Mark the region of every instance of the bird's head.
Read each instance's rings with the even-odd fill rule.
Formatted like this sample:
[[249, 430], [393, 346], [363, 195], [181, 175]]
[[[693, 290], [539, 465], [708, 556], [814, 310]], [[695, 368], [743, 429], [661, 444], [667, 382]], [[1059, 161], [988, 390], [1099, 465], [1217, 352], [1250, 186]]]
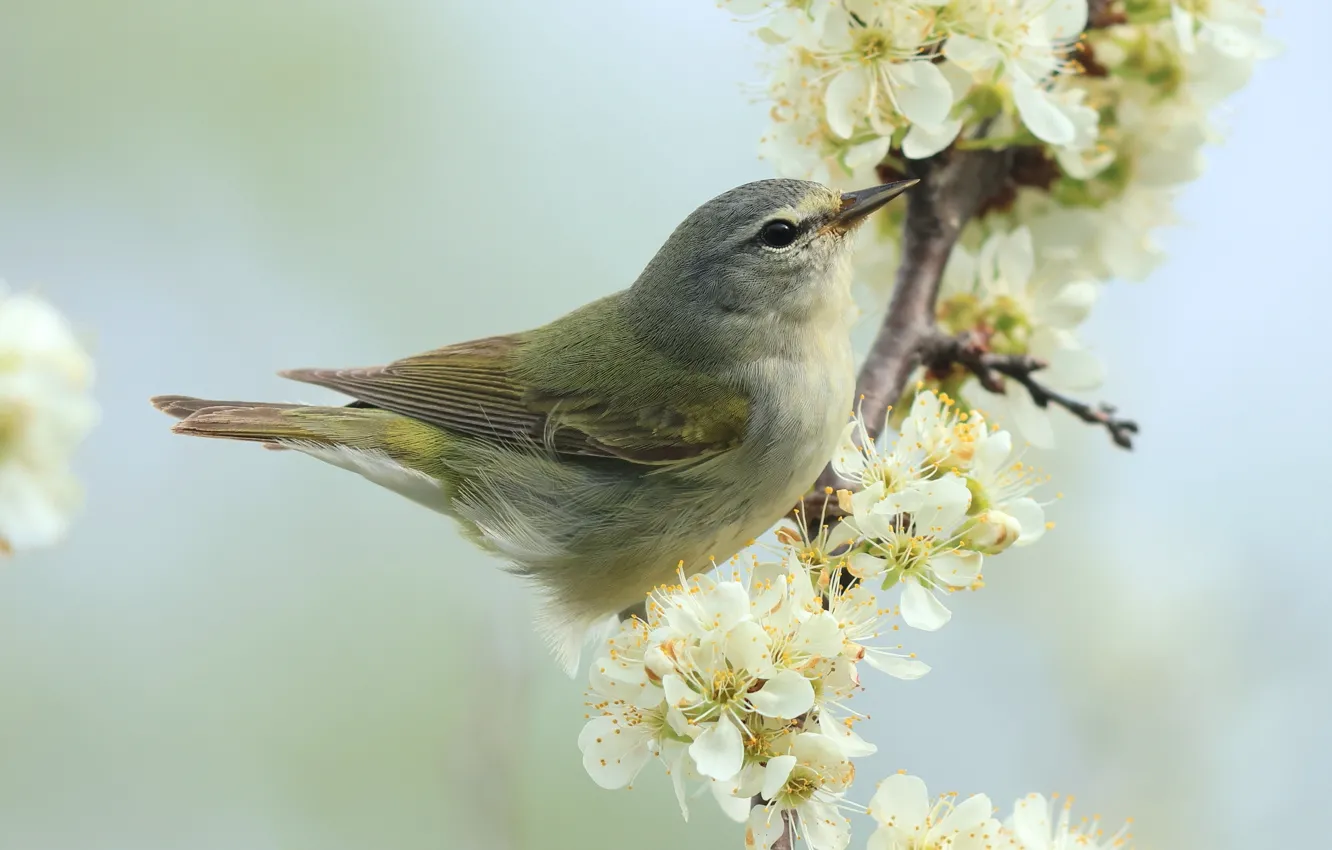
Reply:
[[917, 181], [908, 179], [843, 194], [816, 182], [788, 179], [771, 179], [744, 184], [701, 205], [677, 227], [634, 285], [635, 294], [688, 315], [697, 314], [708, 327], [727, 328], [755, 321], [802, 321], [819, 318], [830, 309], [843, 309], [849, 296], [853, 233], [866, 218]]

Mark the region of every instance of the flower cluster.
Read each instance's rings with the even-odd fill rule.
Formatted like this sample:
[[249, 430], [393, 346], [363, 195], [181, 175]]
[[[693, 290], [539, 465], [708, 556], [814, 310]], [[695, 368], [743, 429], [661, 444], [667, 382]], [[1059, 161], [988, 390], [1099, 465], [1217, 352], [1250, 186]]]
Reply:
[[[655, 591], [648, 600], [647, 619], [626, 621], [609, 641], [607, 652], [592, 665], [589, 684], [591, 716], [578, 741], [586, 770], [603, 788], [625, 787], [654, 757], [665, 764], [686, 818], [691, 786], [709, 789], [727, 813], [760, 831], [782, 828], [784, 811], [795, 811], [805, 832], [821, 846], [845, 846], [834, 839], [847, 831], [843, 795], [855, 773], [850, 760], [876, 751], [853, 728], [858, 716], [844, 705], [858, 691], [860, 662], [902, 679], [919, 678], [930, 668], [899, 647], [877, 645], [890, 612], [879, 608], [872, 589], [843, 580], [841, 562], [810, 564], [800, 558], [808, 547], [786, 546], [780, 561], [755, 562], [726, 576], [701, 575]], [[749, 800], [758, 794], [769, 803], [751, 812]]]
[[29, 294], [11, 294], [0, 282], [0, 553], [49, 545], [62, 536], [80, 499], [80, 488], [69, 470], [69, 457], [97, 419], [97, 408], [87, 394], [92, 376], [92, 363], [63, 318], [46, 302]]
[[891, 450], [881, 454], [858, 418], [849, 425], [832, 465], [835, 471], [858, 488], [837, 494], [851, 516], [838, 526], [857, 541], [849, 558], [848, 571], [860, 581], [881, 581], [884, 589], [901, 584], [900, 612], [905, 622], [916, 629], [936, 630], [952, 617], [938, 595], [980, 585], [982, 561], [1014, 545], [1025, 546], [1037, 541], [1047, 529], [1043, 506], [1030, 495], [1039, 482], [1031, 469], [1014, 451], [1011, 434], [987, 423], [979, 411], [960, 410], [948, 396], [924, 390], [918, 392], [900, 427], [900, 435]]
[[[748, 560], [656, 591], [649, 597], [645, 619], [623, 621], [589, 672], [589, 719], [579, 739], [586, 771], [604, 788], [625, 787], [654, 758], [666, 766], [685, 816], [693, 789], [708, 791], [731, 817], [746, 821], [750, 846], [767, 847], [792, 828], [817, 850], [845, 848], [851, 835], [844, 811], [856, 808], [845, 796], [855, 772], [851, 760], [876, 751], [854, 728], [861, 716], [846, 705], [860, 687], [861, 663], [902, 680], [918, 679], [930, 668], [898, 645], [883, 645], [879, 638], [896, 630], [889, 620], [899, 613], [908, 626], [937, 630], [951, 616], [936, 594], [979, 585], [982, 559], [1037, 540], [1046, 530], [1043, 508], [1029, 494], [1035, 484], [1030, 468], [1014, 457], [1011, 436], [988, 425], [980, 413], [958, 410], [948, 397], [919, 391], [891, 450], [880, 452], [860, 419], [852, 420], [832, 465], [856, 490], [837, 493], [848, 516], [812, 537], [785, 529], [777, 533], [777, 558]], [[884, 607], [877, 595], [901, 585], [900, 608]]]
[[[1145, 278], [1163, 258], [1152, 232], [1173, 222], [1175, 193], [1202, 171], [1202, 148], [1220, 137], [1210, 117], [1218, 105], [1246, 82], [1256, 61], [1275, 54], [1257, 0], [754, 0], [723, 0], [722, 7], [758, 23], [758, 35], [778, 52], [769, 89], [774, 122], [760, 151], [784, 175], [858, 186], [900, 177], [911, 162], [949, 149], [1009, 149], [1011, 166], [996, 194], [985, 199], [961, 236], [946, 297], [939, 302], [939, 323], [1009, 354], [1032, 356], [1052, 364], [1041, 378], [1052, 389], [1076, 392], [1099, 384], [1101, 369], [1074, 334], [1106, 280]], [[1012, 411], [960, 371], [933, 386], [1009, 418], [1033, 444], [1050, 445], [1052, 437], [1043, 411], [1015, 391]], [[860, 275], [870, 286], [886, 290], [899, 260], [903, 213], [899, 207], [864, 230], [873, 247], [857, 252]]]
[[1033, 793], [1017, 801], [1009, 817], [1001, 824], [995, 817], [990, 798], [980, 793], [958, 803], [954, 794], [946, 794], [931, 801], [924, 782], [916, 777], [900, 773], [880, 782], [867, 811], [877, 823], [877, 828], [868, 845], [879, 850], [923, 850], [937, 848], [952, 850], [1059, 850], [1127, 850], [1129, 838], [1127, 825], [1111, 835], [1103, 834], [1098, 817], [1071, 825], [1072, 798], [1067, 799], [1055, 820], [1052, 805], [1042, 795]]

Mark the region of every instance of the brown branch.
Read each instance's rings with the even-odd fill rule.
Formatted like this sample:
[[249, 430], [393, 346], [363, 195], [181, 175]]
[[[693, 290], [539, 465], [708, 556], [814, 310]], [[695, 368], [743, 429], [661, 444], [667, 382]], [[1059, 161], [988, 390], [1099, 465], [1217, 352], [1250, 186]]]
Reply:
[[1099, 29], [1127, 22], [1127, 16], [1119, 3], [1114, 0], [1090, 0], [1087, 29]]
[[[903, 257], [885, 318], [857, 379], [857, 398], [871, 437], [877, 437], [885, 426], [888, 408], [900, 397], [913, 370], [921, 363], [923, 348], [935, 336], [935, 308], [944, 267], [962, 229], [984, 201], [996, 191], [1008, 174], [1010, 152], [951, 149], [928, 159], [908, 162], [907, 175], [922, 181], [906, 193], [907, 207], [903, 238]], [[806, 500], [810, 521], [821, 515], [826, 488], [836, 486], [838, 479], [829, 466], [816, 482], [814, 494]]]
[[908, 176], [922, 180], [907, 193], [907, 209], [903, 237], [903, 258], [885, 318], [857, 380], [857, 397], [863, 396], [862, 411], [872, 437], [881, 433], [888, 408], [899, 398], [913, 369], [920, 363], [921, 345], [932, 336], [935, 325], [935, 308], [943, 271], [961, 230], [986, 198], [992, 194], [1008, 172], [1008, 152], [950, 150], [930, 159], [908, 163]]
[[984, 388], [992, 392], [1003, 394], [1007, 389], [1005, 377], [1020, 383], [1039, 407], [1046, 408], [1052, 403], [1070, 412], [1084, 422], [1104, 426], [1115, 444], [1126, 449], [1132, 449], [1132, 438], [1140, 430], [1135, 421], [1117, 417], [1114, 407], [1103, 403], [1095, 407], [1051, 389], [1038, 381], [1033, 374], [1049, 365], [1039, 359], [1026, 355], [1005, 355], [989, 352], [976, 334], [964, 333], [952, 338], [936, 330], [932, 339], [924, 343], [922, 359], [931, 371], [945, 375], [955, 363], [968, 370]]

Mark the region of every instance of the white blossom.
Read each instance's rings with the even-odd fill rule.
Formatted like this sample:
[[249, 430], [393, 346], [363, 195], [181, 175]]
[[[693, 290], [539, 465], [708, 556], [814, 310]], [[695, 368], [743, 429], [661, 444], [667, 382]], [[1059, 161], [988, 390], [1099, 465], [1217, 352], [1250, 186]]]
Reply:
[[1270, 58], [1276, 51], [1272, 40], [1263, 34], [1264, 12], [1261, 4], [1255, 0], [1175, 0], [1171, 4], [1171, 18], [1180, 47], [1186, 53], [1196, 53], [1200, 39], [1208, 43], [1227, 55], [1237, 59]]
[[812, 546], [838, 548], [828, 536], [798, 548], [787, 544], [779, 561], [759, 563], [728, 578], [717, 575], [698, 575], [674, 587], [660, 588], [650, 596], [647, 619], [623, 622], [589, 672], [589, 718], [579, 739], [585, 770], [604, 788], [626, 787], [653, 758], [666, 764], [685, 814], [691, 785], [707, 786], [729, 814], [737, 814], [744, 798], [755, 793], [773, 759], [793, 752], [795, 736], [824, 731], [815, 737], [837, 748], [842, 760], [874, 751], [850, 728], [859, 716], [845, 706], [859, 684], [856, 666], [862, 660], [901, 679], [918, 678], [930, 669], [899, 648], [876, 645], [887, 614], [864, 588], [842, 588], [839, 565], [812, 567], [800, 559]]
[[[974, 331], [986, 340], [989, 349], [998, 353], [1031, 356], [1047, 364], [1039, 373], [1042, 383], [1057, 390], [1074, 392], [1099, 386], [1103, 372], [1099, 361], [1083, 347], [1075, 333], [1099, 295], [1099, 287], [1092, 281], [1040, 276], [1036, 272], [1036, 254], [1030, 229], [1024, 226], [1009, 233], [991, 234], [975, 259], [963, 248], [956, 249], [950, 260], [938, 310], [941, 324], [953, 332]], [[976, 401], [1012, 423], [1036, 446], [1052, 446], [1053, 434], [1046, 410], [1037, 406], [1021, 388], [1001, 395], [990, 394], [978, 386], [969, 391]]]
[[844, 850], [850, 842], [850, 823], [842, 813], [845, 804], [843, 796], [854, 776], [854, 768], [837, 743], [821, 734], [802, 732], [789, 737], [789, 751], [770, 758], [762, 772], [762, 783], [755, 791], [767, 803], [752, 808], [746, 830], [746, 847], [769, 850], [786, 831], [788, 818], [793, 822], [795, 833], [813, 850]]
[[1027, 129], [1039, 139], [1055, 145], [1069, 145], [1075, 141], [1076, 128], [1072, 120], [1053, 98], [1047, 81], [1063, 68], [1068, 47], [1078, 39], [1086, 23], [1088, 12], [1086, 0], [965, 0], [951, 4], [958, 19], [943, 46], [944, 55], [953, 63], [983, 80], [997, 74], [1000, 81], [1011, 93], [1016, 109]]
[[1074, 825], [1071, 821], [1072, 798], [1067, 798], [1060, 808], [1056, 819], [1054, 802], [1037, 793], [1033, 793], [1015, 802], [1012, 813], [1005, 823], [1005, 828], [1013, 837], [1019, 850], [1117, 850], [1126, 850], [1130, 847], [1127, 823], [1113, 834], [1105, 834], [1100, 825], [1099, 815], [1089, 819], [1084, 818]]
[[69, 467], [70, 456], [96, 422], [98, 409], [88, 394], [93, 374], [93, 363], [62, 316], [46, 302], [31, 294], [13, 294], [0, 282], [0, 551], [14, 551], [50, 545], [63, 536], [80, 501], [80, 488]]
[[951, 618], [951, 613], [936, 594], [971, 586], [979, 578], [983, 556], [980, 552], [965, 550], [963, 537], [971, 496], [965, 481], [953, 472], [940, 478], [922, 482], [908, 489], [873, 502], [851, 520], [871, 542], [868, 552], [853, 556], [849, 570], [863, 580], [882, 580], [885, 586], [902, 584], [901, 611], [904, 622], [915, 628], [933, 630], [940, 628]]
[[981, 794], [974, 795], [955, 805], [953, 796], [945, 795], [931, 803], [925, 783], [918, 777], [897, 773], [880, 783], [870, 804], [869, 813], [879, 825], [869, 839], [868, 850], [986, 850], [992, 850], [1000, 841], [1001, 824], [991, 816], [992, 808], [989, 798]]
[[847, 0], [842, 6], [833, 8], [823, 29], [820, 46], [823, 57], [834, 70], [826, 94], [828, 125], [837, 136], [849, 140], [858, 129], [866, 126], [879, 136], [890, 136], [895, 128], [908, 122], [936, 129], [947, 122], [954, 98], [953, 88], [937, 65], [921, 52], [931, 38], [933, 17], [910, 2], [884, 3], [873, 0]]

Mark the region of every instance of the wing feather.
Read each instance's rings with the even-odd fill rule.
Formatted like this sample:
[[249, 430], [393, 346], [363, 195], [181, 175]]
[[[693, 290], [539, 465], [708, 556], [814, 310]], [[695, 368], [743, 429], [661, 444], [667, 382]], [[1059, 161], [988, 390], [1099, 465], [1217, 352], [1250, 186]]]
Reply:
[[350, 369], [298, 369], [280, 373], [285, 377], [331, 389], [355, 398], [359, 406], [371, 406], [389, 410], [454, 432], [515, 445], [542, 444], [556, 453], [573, 456], [614, 459], [654, 466], [699, 460], [738, 445], [749, 413], [744, 398], [715, 390], [687, 409], [669, 404], [670, 392], [635, 393], [630, 397], [592, 399], [576, 391], [538, 385], [542, 382], [519, 377], [518, 354], [524, 341], [521, 335], [488, 338], [438, 349], [378, 367]]

